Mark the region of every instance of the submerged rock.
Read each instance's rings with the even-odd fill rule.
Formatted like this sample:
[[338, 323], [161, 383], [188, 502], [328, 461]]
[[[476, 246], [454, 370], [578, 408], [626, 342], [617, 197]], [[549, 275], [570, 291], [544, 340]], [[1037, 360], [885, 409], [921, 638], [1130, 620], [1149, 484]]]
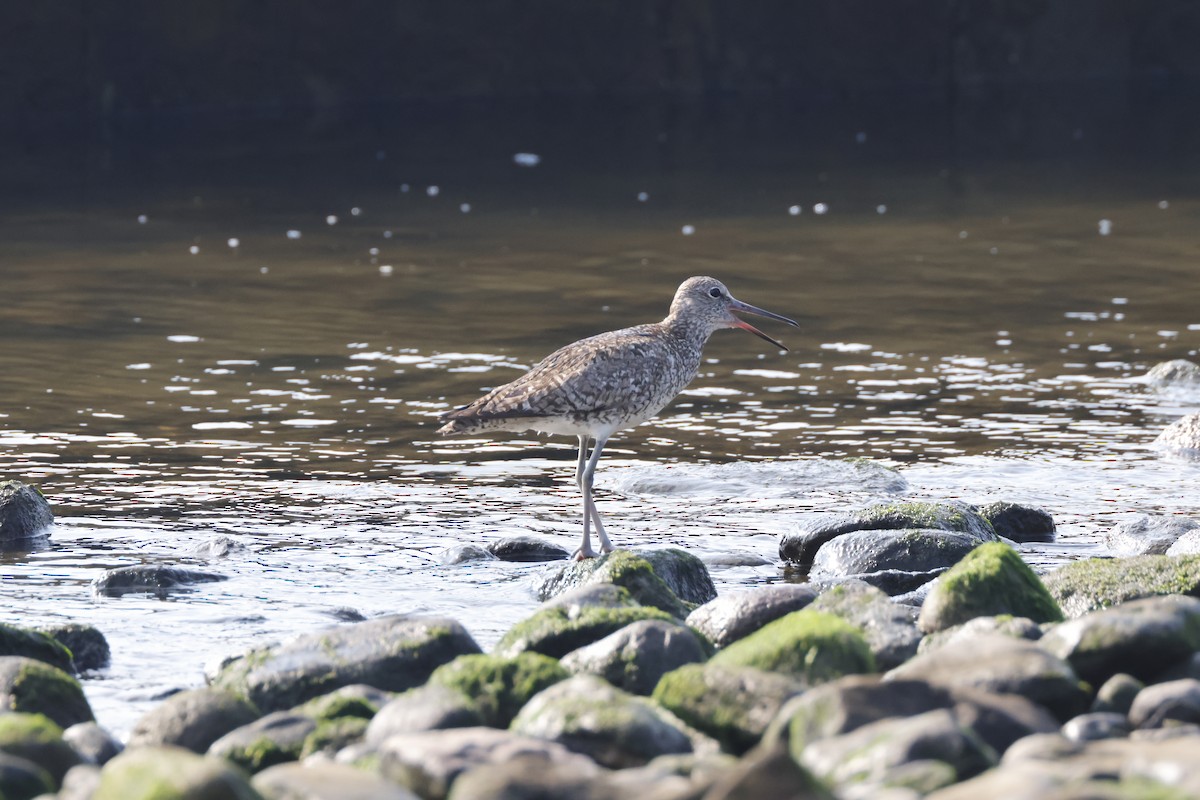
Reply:
[[68, 649], [72, 655], [75, 669], [80, 672], [102, 668], [109, 665], [111, 657], [110, 647], [103, 633], [91, 625], [80, 623], [64, 623], [42, 628], [43, 632]]
[[1200, 595], [1200, 555], [1177, 556], [1146, 555], [1114, 559], [1084, 559], [1071, 562], [1044, 576], [1042, 580], [1067, 617], [1077, 617], [1095, 610], [1121, 604], [1131, 600], [1159, 595]]
[[453, 565], [484, 561], [492, 561], [497, 560], [495, 556], [482, 547], [472, 544], [460, 544], [447, 549], [440, 555], [440, 563], [447, 565]]
[[748, 667], [708, 663], [687, 665], [664, 675], [654, 690], [653, 699], [684, 722], [717, 740], [726, 752], [742, 754], [758, 743], [768, 726], [789, 698], [802, 693], [807, 686], [804, 682], [789, 676]]
[[642, 765], [660, 755], [692, 752], [693, 746], [689, 736], [656, 705], [647, 700], [617, 689], [596, 676], [577, 675], [538, 694], [518, 713], [511, 726], [513, 732], [555, 742], [591, 758], [601, 765], [616, 769]]
[[911, 610], [892, 602], [884, 592], [866, 583], [850, 581], [826, 590], [808, 607], [812, 610], [833, 614], [854, 626], [862, 632], [875, 660], [878, 669], [886, 670], [899, 665], [915, 654], [922, 638]]
[[1055, 625], [1041, 638], [1040, 645], [1048, 651], [1068, 661], [1083, 679], [1096, 686], [1121, 672], [1144, 680], [1151, 680], [1166, 668], [1200, 650], [1200, 599], [1181, 596], [1165, 596], [1131, 601]]
[[837, 514], [811, 514], [794, 530], [781, 538], [779, 552], [782, 559], [805, 566], [810, 566], [822, 546], [840, 536], [859, 531], [935, 530], [966, 534], [981, 543], [998, 539], [991, 526], [974, 508], [959, 502], [934, 503], [920, 502], [906, 502], [874, 505], [856, 512]]
[[1038, 623], [1062, 621], [1062, 611], [1041, 581], [1015, 550], [1000, 541], [980, 545], [938, 579], [923, 604], [918, 623], [923, 632], [934, 632], [964, 623], [975, 617], [1005, 614], [1028, 618]]
[[70, 650], [47, 633], [0, 622], [0, 656], [20, 656], [38, 660], [67, 672], [75, 673], [76, 667]]
[[1189, 531], [1200, 528], [1200, 520], [1188, 517], [1168, 515], [1141, 515], [1135, 519], [1121, 523], [1106, 533], [1104, 537], [1105, 543], [1111, 552], [1117, 556], [1132, 556], [1148, 554], [1165, 554], [1174, 543]]
[[997, 535], [1019, 543], [1032, 542], [1053, 542], [1056, 537], [1056, 527], [1052, 516], [1044, 509], [1003, 501], [997, 501], [978, 507], [979, 514], [990, 524]]
[[176, 693], [144, 714], [136, 723], [128, 739], [129, 747], [161, 746], [166, 745], [180, 747], [196, 753], [204, 753], [218, 739], [236, 728], [250, 723], [259, 717], [258, 709], [241, 696], [229, 691], [207, 687]]
[[503, 561], [518, 562], [538, 562], [568, 559], [571, 554], [568, 550], [560, 546], [532, 536], [524, 535], [522, 536], [508, 537], [488, 544], [485, 548], [488, 553]]
[[186, 591], [192, 584], [223, 581], [229, 579], [226, 575], [185, 567], [156, 564], [139, 564], [107, 570], [92, 582], [93, 591], [99, 594], [109, 596], [118, 596], [131, 593], [148, 593], [164, 596], [174, 591]]
[[78, 680], [64, 671], [41, 661], [19, 656], [0, 656], [0, 712], [9, 711], [43, 714], [59, 726], [65, 728], [80, 722], [94, 721], [92, 711]]
[[223, 800], [263, 800], [240, 771], [222, 759], [197, 755], [185, 749], [172, 747], [141, 747], [129, 749], [106, 764], [101, 771], [99, 784], [91, 800], [157, 800], [169, 798], [184, 800], [216, 798]]
[[601, 639], [633, 622], [646, 619], [673, 620], [671, 615], [656, 608], [639, 606], [608, 608], [601, 606], [566, 607], [546, 604], [532, 616], [516, 624], [504, 634], [494, 648], [495, 656], [512, 657], [523, 652], [530, 651], [555, 658], [559, 658], [576, 649]]
[[833, 615], [805, 609], [788, 614], [718, 652], [709, 663], [722, 666], [746, 666], [790, 675], [810, 685], [832, 680], [847, 674], [872, 672], [875, 668], [874, 658], [860, 630]]
[[28, 550], [35, 549], [49, 538], [54, 519], [50, 506], [39, 491], [17, 480], [0, 481], [0, 550]]
[[215, 688], [228, 690], [245, 697], [263, 711], [283, 710], [343, 686], [361, 683], [388, 691], [401, 691], [423, 684], [437, 667], [461, 655], [480, 652], [479, 647], [461, 624], [451, 618], [399, 615], [391, 615], [304, 635], [284, 644], [254, 650], [221, 668], [212, 683]]
[[495, 727], [506, 728], [522, 707], [536, 694], [568, 677], [568, 671], [554, 659], [534, 652], [522, 652], [510, 658], [482, 654], [464, 655], [436, 669], [431, 676], [427, 686], [441, 686], [457, 691], [473, 702], [483, 715], [484, 724]]
[[695, 604], [706, 602], [716, 596], [716, 590], [702, 561], [695, 556], [676, 549], [635, 553], [622, 549], [596, 558], [571, 562], [546, 574], [535, 587], [535, 593], [539, 600], [548, 600], [570, 589], [590, 584], [605, 583], [624, 587], [640, 604], [658, 608], [680, 619], [686, 617]]
[[561, 664], [569, 673], [597, 675], [615, 687], [634, 694], [651, 695], [663, 675], [685, 664], [705, 661], [712, 653], [711, 645], [691, 629], [678, 623], [661, 620], [642, 620], [631, 624], [598, 641], [573, 651], [562, 658]]
[[748, 591], [720, 596], [696, 608], [686, 619], [687, 624], [706, 636], [716, 647], [721, 648], [757, 630], [767, 623], [794, 611], [800, 610], [812, 602], [817, 596], [816, 589], [806, 584], [775, 584], [755, 588]]
[[1179, 419], [1167, 426], [1156, 438], [1151, 446], [1168, 454], [1192, 460], [1200, 458], [1200, 414], [1190, 414]]

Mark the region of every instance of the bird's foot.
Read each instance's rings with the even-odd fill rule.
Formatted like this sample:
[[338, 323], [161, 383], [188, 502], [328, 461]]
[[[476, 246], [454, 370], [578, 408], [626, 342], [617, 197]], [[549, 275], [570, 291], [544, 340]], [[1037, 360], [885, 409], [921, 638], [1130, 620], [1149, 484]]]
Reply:
[[585, 548], [580, 547], [572, 556], [573, 560], [578, 561], [582, 561], [590, 558], [594, 558], [599, 555], [591, 547]]

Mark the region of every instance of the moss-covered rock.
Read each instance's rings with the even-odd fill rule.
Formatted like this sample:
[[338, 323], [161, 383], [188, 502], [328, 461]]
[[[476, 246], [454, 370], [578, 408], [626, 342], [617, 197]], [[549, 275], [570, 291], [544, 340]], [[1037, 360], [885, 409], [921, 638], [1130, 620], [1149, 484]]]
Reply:
[[629, 607], [607, 608], [597, 606], [569, 607], [546, 605], [532, 616], [513, 626], [495, 646], [494, 654], [501, 657], [512, 657], [522, 652], [531, 651], [558, 659], [573, 650], [596, 641], [635, 621], [646, 619], [673, 620], [673, 615], [653, 607]]
[[73, 673], [75, 669], [71, 651], [47, 633], [0, 622], [0, 656], [20, 656], [39, 660], [66, 672]]
[[299, 637], [288, 643], [253, 651], [225, 666], [213, 680], [212, 686], [240, 694], [264, 711], [284, 710], [344, 686], [365, 684], [389, 691], [402, 691], [423, 684], [436, 668], [460, 655], [480, 652], [477, 644], [459, 622], [443, 617], [394, 615], [328, 629]]
[[922, 638], [915, 624], [913, 612], [907, 607], [895, 603], [880, 589], [859, 581], [850, 581], [833, 587], [822, 593], [808, 608], [812, 610], [833, 614], [861, 630], [871, 650], [878, 668], [884, 670], [897, 666], [915, 654]]
[[[617, 550], [596, 558], [570, 562], [547, 574], [534, 590], [539, 599], [548, 600], [568, 590], [595, 583], [616, 585], [624, 588], [642, 605], [658, 608], [682, 620], [697, 604], [683, 600], [664, 579], [668, 576], [681, 590], [697, 582], [707, 581], [708, 587], [712, 585], [703, 563], [691, 556], [694, 562], [648, 554], [637, 554], [627, 550]], [[648, 556], [656, 558], [664, 574], [660, 576]], [[716, 595], [715, 587], [705, 601]]]
[[400, 694], [384, 705], [369, 723], [365, 737], [369, 744], [376, 745], [397, 734], [408, 734], [442, 729], [485, 726], [485, 718], [477, 702], [460, 691], [438, 684], [427, 684]]
[[488, 725], [505, 729], [529, 699], [542, 690], [568, 677], [567, 671], [553, 658], [534, 652], [522, 652], [510, 658], [482, 654], [462, 656], [434, 671], [428, 683], [454, 689], [474, 700]]
[[360, 717], [347, 716], [318, 722], [315, 729], [304, 740], [300, 753], [300, 759], [304, 759], [313, 754], [323, 752], [331, 755], [354, 742], [361, 741], [365, 736], [369, 721]]
[[740, 755], [758, 743], [768, 725], [789, 698], [803, 692], [805, 683], [788, 676], [744, 666], [725, 666], [709, 663], [686, 665], [664, 675], [654, 690], [653, 699], [686, 723], [717, 740], [725, 751]]
[[997, 535], [1018, 542], [1053, 542], [1056, 537], [1056, 526], [1051, 514], [1043, 509], [1004, 501], [996, 501], [979, 507], [978, 512], [993, 528]]
[[1162, 555], [1145, 555], [1118, 559], [1083, 559], [1066, 564], [1043, 578], [1046, 587], [1068, 617], [1078, 617], [1091, 611], [1150, 596], [1174, 594], [1200, 596], [1200, 554], [1174, 557]]
[[1044, 585], [1015, 550], [1001, 542], [991, 542], [979, 546], [937, 580], [923, 605], [918, 622], [920, 628], [927, 632], [939, 631], [963, 623], [975, 617], [1008, 614], [1018, 617], [1026, 617], [1038, 623], [1059, 621], [1063, 619], [1062, 611]]
[[390, 698], [388, 694], [363, 686], [348, 686], [306, 702], [292, 709], [296, 713], [305, 715], [318, 722], [338, 720], [344, 718], [358, 718], [370, 721]]
[[64, 741], [62, 728], [42, 714], [9, 713], [0, 715], [0, 750], [14, 756], [25, 758], [46, 770], [52, 777], [56, 784], [60, 783], [66, 771], [80, 762], [79, 757], [68, 743]]
[[747, 666], [794, 676], [811, 685], [831, 680], [848, 674], [874, 672], [876, 663], [860, 629], [830, 614], [805, 609], [787, 615], [766, 625], [754, 633], [732, 644], [714, 656], [710, 663], [723, 666]]
[[27, 759], [0, 751], [0, 798], [7, 800], [26, 800], [55, 791], [56, 785], [51, 775], [45, 769]]
[[207, 754], [224, 758], [253, 773], [273, 765], [299, 759], [306, 739], [317, 729], [317, 722], [310, 717], [292, 712], [275, 712], [233, 730], [216, 740], [208, 749]]
[[0, 709], [22, 712], [43, 714], [63, 728], [81, 722], [92, 721], [94, 717], [79, 681], [62, 670], [37, 660], [18, 656], [0, 656]]
[[110, 647], [103, 633], [92, 625], [74, 622], [42, 627], [41, 631], [69, 650], [73, 658], [75, 670], [81, 671], [100, 669], [109, 665], [111, 658]]
[[600, 676], [612, 685], [634, 694], [649, 695], [664, 674], [685, 664], [704, 661], [712, 655], [713, 649], [704, 637], [683, 624], [659, 620], [642, 620], [633, 623], [596, 642], [573, 651], [562, 659], [562, 666], [572, 674], [588, 673]]
[[210, 686], [176, 693], [148, 711], [136, 722], [128, 740], [130, 747], [160, 746], [166, 745], [184, 748], [197, 753], [204, 753], [217, 740], [234, 729], [252, 722], [261, 716], [259, 709], [239, 694]]
[[101, 771], [100, 783], [91, 800], [263, 800], [250, 785], [244, 774], [223, 759], [200, 756], [184, 749], [171, 747], [144, 747], [127, 750], [107, 763]]
[[724, 594], [699, 607], [688, 616], [686, 623], [704, 635], [718, 648], [724, 647], [758, 629], [764, 625], [789, 613], [800, 610], [810, 604], [817, 596], [817, 591], [808, 584], [781, 583], [759, 586], [747, 591]]

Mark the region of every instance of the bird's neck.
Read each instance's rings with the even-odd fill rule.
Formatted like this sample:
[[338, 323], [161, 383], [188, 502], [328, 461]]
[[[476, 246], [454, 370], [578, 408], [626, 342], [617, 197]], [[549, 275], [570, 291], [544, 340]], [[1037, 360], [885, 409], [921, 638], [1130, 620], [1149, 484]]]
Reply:
[[708, 323], [693, 316], [671, 314], [660, 323], [670, 338], [678, 342], [685, 348], [699, 353], [713, 331]]

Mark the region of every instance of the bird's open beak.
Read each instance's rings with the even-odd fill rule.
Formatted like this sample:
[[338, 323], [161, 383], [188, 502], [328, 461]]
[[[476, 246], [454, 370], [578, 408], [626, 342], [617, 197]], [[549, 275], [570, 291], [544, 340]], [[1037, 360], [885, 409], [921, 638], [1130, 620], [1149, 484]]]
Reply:
[[[731, 297], [728, 306], [729, 310], [753, 314], [772, 319], [788, 324], [794, 327], [799, 327], [798, 323], [793, 320], [737, 300]], [[776, 346], [777, 348], [787, 351], [787, 347], [747, 322], [734, 316], [730, 326], [748, 331]]]

